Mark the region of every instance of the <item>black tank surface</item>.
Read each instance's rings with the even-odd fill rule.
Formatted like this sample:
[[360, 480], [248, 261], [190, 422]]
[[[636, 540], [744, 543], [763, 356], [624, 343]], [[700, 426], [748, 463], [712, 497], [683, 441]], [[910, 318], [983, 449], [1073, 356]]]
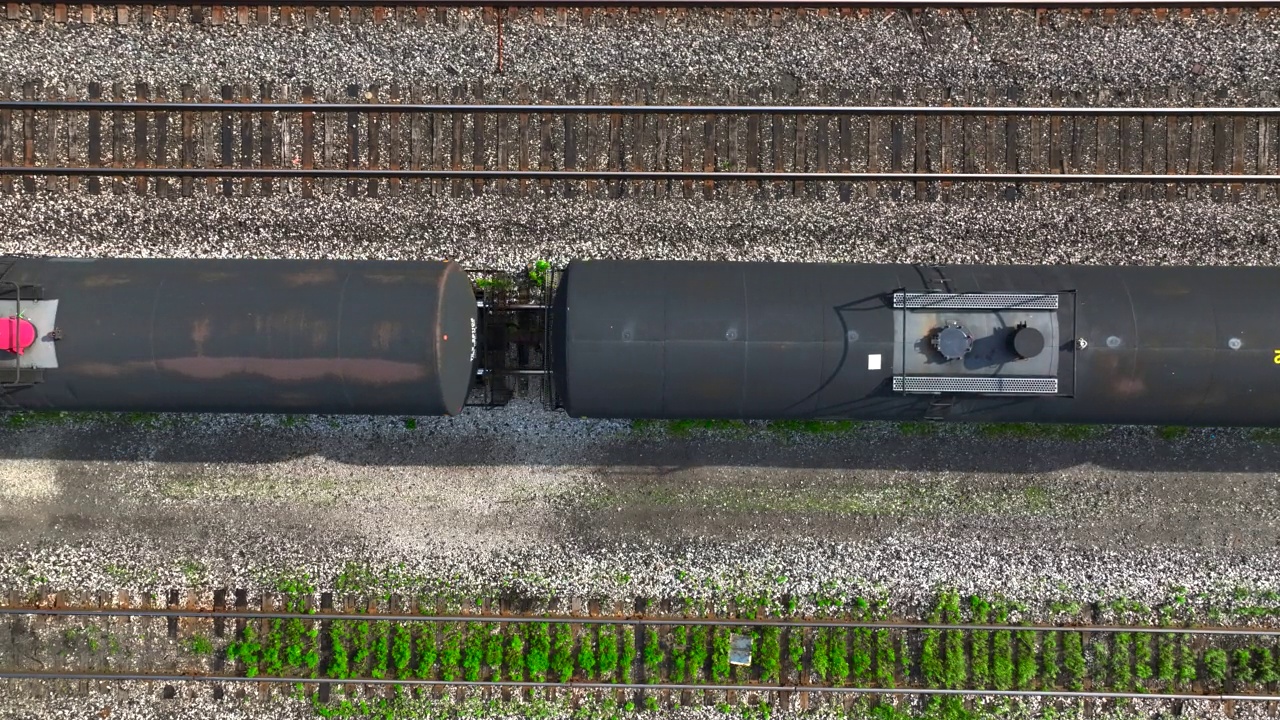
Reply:
[[12, 317], [16, 307], [12, 282], [22, 285], [21, 315], [34, 325], [38, 339], [22, 350], [0, 348], [0, 383], [7, 383], [8, 399], [25, 408], [70, 410], [386, 414], [442, 415], [460, 413], [474, 375], [476, 302], [469, 279], [458, 265], [444, 262], [8, 258], [12, 264], [0, 285], [0, 317]]
[[1280, 426], [1280, 406], [1272, 389], [1280, 379], [1280, 291], [1280, 268], [840, 265], [831, 264], [589, 261], [572, 263], [562, 277], [556, 301], [555, 367], [561, 402], [572, 416], [633, 418], [851, 419], [1015, 421]]

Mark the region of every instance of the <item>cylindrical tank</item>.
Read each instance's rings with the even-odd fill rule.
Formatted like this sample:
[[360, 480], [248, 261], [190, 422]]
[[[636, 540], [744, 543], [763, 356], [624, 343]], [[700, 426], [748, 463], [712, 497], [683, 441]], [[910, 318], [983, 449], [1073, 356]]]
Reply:
[[573, 262], [562, 276], [556, 300], [554, 357], [558, 396], [571, 416], [666, 418], [957, 420], [1263, 426], [1280, 424], [1280, 407], [1270, 390], [1280, 378], [1280, 333], [1273, 328], [1280, 313], [1280, 269], [1212, 267], [955, 266], [611, 261]]
[[[57, 327], [37, 327], [40, 338], [20, 356], [0, 351], [0, 371], [7, 371], [9, 398], [22, 408], [67, 410], [385, 414], [439, 415], [460, 413], [474, 377], [476, 302], [470, 281], [458, 265], [444, 262], [12, 258], [0, 288], [0, 317], [13, 314], [13, 283], [40, 288], [38, 301], [33, 288], [23, 290], [22, 314], [32, 322]], [[41, 381], [24, 385], [37, 372]]]

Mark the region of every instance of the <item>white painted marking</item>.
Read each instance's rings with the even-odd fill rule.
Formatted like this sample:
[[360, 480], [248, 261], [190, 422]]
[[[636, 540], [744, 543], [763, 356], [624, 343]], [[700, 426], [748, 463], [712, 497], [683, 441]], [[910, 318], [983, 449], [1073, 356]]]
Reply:
[[868, 370], [880, 370], [882, 365], [881, 354], [870, 354], [868, 357]]

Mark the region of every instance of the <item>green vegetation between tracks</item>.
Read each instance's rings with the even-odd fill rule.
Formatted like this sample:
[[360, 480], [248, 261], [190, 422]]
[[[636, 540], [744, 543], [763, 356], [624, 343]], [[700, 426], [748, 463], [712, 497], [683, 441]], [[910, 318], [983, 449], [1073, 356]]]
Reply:
[[[920, 687], [981, 690], [1101, 690], [1149, 692], [1274, 692], [1280, 676], [1280, 644], [1275, 637], [1163, 635], [1130, 632], [1041, 630], [1012, 622], [1021, 609], [1016, 604], [943, 592], [926, 617], [930, 621], [951, 624], [987, 623], [1008, 626], [997, 630], [913, 630], [898, 628], [809, 628], [754, 624], [745, 619], [742, 626], [665, 626], [653, 619], [637, 633], [635, 624], [495, 623], [478, 620], [455, 623], [415, 623], [378, 620], [249, 620], [225, 652], [238, 672], [249, 677], [277, 676], [324, 677], [356, 681], [367, 678], [487, 681], [510, 680], [660, 684], [673, 683], [817, 684], [843, 687], [894, 688]], [[883, 606], [857, 600], [838, 617], [869, 621], [884, 620]], [[750, 666], [730, 665], [730, 639], [734, 633], [751, 638]], [[322, 652], [321, 625], [327, 625], [328, 649]]]

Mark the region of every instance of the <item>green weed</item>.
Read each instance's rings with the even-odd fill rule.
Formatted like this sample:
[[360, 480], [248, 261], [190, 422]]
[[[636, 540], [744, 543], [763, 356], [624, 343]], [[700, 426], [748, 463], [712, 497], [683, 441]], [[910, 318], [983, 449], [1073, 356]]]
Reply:
[[781, 662], [781, 629], [775, 626], [767, 626], [761, 630], [760, 645], [760, 651], [753, 656], [753, 663], [760, 667], [761, 679], [765, 682], [778, 682], [780, 678]]
[[547, 673], [550, 666], [550, 659], [551, 641], [548, 623], [534, 623], [527, 626], [528, 641], [525, 660], [525, 665], [531, 681], [540, 682], [546, 681]]
[[258, 677], [260, 659], [262, 647], [258, 640], [258, 635], [252, 623], [247, 623], [241, 635], [241, 640], [230, 643], [227, 649], [227, 659], [231, 662], [240, 661], [245, 667], [245, 677]]
[[1157, 655], [1156, 678], [1168, 688], [1172, 688], [1177, 683], [1175, 648], [1176, 637], [1167, 635], [1162, 635], [1157, 638]]
[[621, 646], [618, 657], [618, 676], [621, 682], [626, 684], [631, 682], [633, 665], [636, 653], [634, 626], [627, 625], [620, 628]]
[[[971, 636], [971, 666], [973, 686], [978, 689], [986, 689], [991, 684], [991, 668], [990, 653], [991, 633], [987, 631], [972, 631]], [[970, 598], [970, 605], [972, 616], [972, 621], [976, 624], [987, 624], [989, 620], [990, 604], [984, 600], [975, 596]]]
[[397, 679], [408, 679], [411, 673], [409, 667], [412, 651], [412, 644], [411, 631], [409, 627], [401, 625], [395, 628], [391, 648], [391, 658]]
[[594, 630], [588, 627], [581, 637], [577, 659], [578, 668], [584, 678], [590, 680], [596, 674], [597, 660], [594, 647], [595, 643], [593, 636]]
[[936, 434], [937, 430], [937, 424], [929, 422], [900, 422], [897, 427], [901, 435], [911, 437], [928, 436]]
[[512, 279], [505, 277], [498, 277], [494, 278], [477, 278], [475, 281], [475, 287], [482, 289], [490, 289], [498, 291], [509, 291], [515, 289], [516, 284]]
[[529, 267], [528, 276], [531, 282], [538, 287], [544, 287], [548, 279], [548, 275], [550, 271], [550, 262], [540, 259], [532, 262]]
[[567, 683], [572, 677], [574, 669], [573, 662], [573, 649], [574, 641], [571, 629], [568, 624], [559, 623], [555, 626], [550, 663], [550, 671], [552, 676], [558, 678], [560, 683]]
[[447, 624], [444, 629], [442, 646], [440, 652], [440, 675], [442, 680], [453, 681], [458, 679], [461, 665], [463, 640], [461, 627], [456, 624]]
[[506, 656], [507, 681], [522, 682], [525, 676], [524, 674], [525, 662], [524, 643], [519, 629], [513, 629], [507, 643]]
[[416, 646], [418, 657], [418, 661], [415, 672], [416, 677], [420, 679], [435, 679], [435, 668], [438, 656], [437, 632], [435, 623], [425, 623], [419, 628]]
[[503, 637], [500, 626], [495, 625], [488, 629], [485, 651], [485, 664], [490, 668], [491, 679], [500, 681], [503, 658]]
[[1019, 689], [1032, 689], [1036, 677], [1039, 671], [1036, 655], [1036, 633], [1032, 631], [1017, 631], [1017, 649], [1016, 682]]
[[795, 671], [797, 675], [797, 679], [804, 679], [799, 677], [803, 667], [804, 639], [804, 629], [796, 627], [788, 629], [788, 654], [791, 666]]
[[1036, 440], [1081, 441], [1093, 436], [1098, 430], [1097, 426], [1072, 424], [1010, 423], [992, 423], [979, 426], [980, 433], [988, 437], [1000, 437]]
[[270, 630], [262, 647], [262, 668], [265, 676], [276, 677], [282, 675], [283, 665], [282, 651], [283, 649], [282, 620], [271, 620], [270, 625]]
[[1191, 636], [1186, 634], [1180, 635], [1179, 652], [1179, 656], [1180, 660], [1178, 670], [1178, 680], [1181, 685], [1188, 686], [1197, 679], [1196, 657], [1191, 645]]
[[711, 676], [712, 682], [718, 684], [724, 683], [729, 679], [730, 671], [729, 657], [731, 646], [730, 632], [724, 627], [716, 627], [712, 633]]
[[462, 666], [463, 679], [470, 682], [478, 681], [480, 677], [481, 666], [484, 658], [485, 644], [487, 637], [484, 626], [479, 623], [468, 623], [461, 662]]
[[1134, 639], [1134, 672], [1140, 687], [1144, 687], [1154, 675], [1152, 664], [1152, 638], [1145, 634], [1137, 634]]
[[1257, 659], [1257, 669], [1256, 678], [1257, 682], [1264, 684], [1271, 684], [1280, 681], [1280, 672], [1278, 672], [1276, 660], [1276, 652], [1266, 647], [1258, 647], [1254, 649]]
[[305, 651], [304, 642], [306, 630], [302, 621], [298, 619], [292, 619], [285, 624], [284, 651], [284, 661], [287, 666], [298, 669], [303, 668]]
[[1049, 690], [1056, 689], [1058, 685], [1060, 672], [1059, 659], [1059, 632], [1049, 632], [1044, 635], [1041, 648], [1042, 656], [1041, 684], [1043, 688]]
[[351, 677], [350, 673], [347, 643], [349, 638], [349, 630], [348, 621], [333, 621], [330, 628], [331, 651], [329, 665], [327, 671], [328, 677], [336, 679], [346, 679]]
[[1253, 664], [1253, 653], [1251, 648], [1239, 648], [1234, 651], [1234, 661], [1232, 670], [1233, 678], [1243, 684], [1253, 683], [1255, 676], [1255, 670]]
[[846, 420], [779, 420], [769, 422], [766, 427], [771, 432], [780, 434], [795, 435], [805, 434], [812, 435], [830, 435], [851, 433], [861, 425], [857, 422]]
[[650, 684], [656, 684], [662, 681], [663, 664], [666, 657], [661, 647], [659, 637], [656, 629], [647, 627], [645, 637], [644, 662], [646, 675], [646, 682]]
[[[965, 651], [965, 632], [958, 629], [944, 632], [944, 667], [945, 687], [955, 689], [964, 687], [968, 678], [968, 658]], [[940, 597], [939, 608], [943, 621], [949, 623], [959, 623], [962, 619], [960, 615], [958, 594], [948, 591]]]
[[616, 631], [613, 626], [598, 626], [598, 641], [597, 666], [599, 674], [601, 680], [614, 677], [617, 664], [618, 649]]
[[813, 634], [813, 644], [811, 658], [811, 668], [824, 682], [830, 678], [830, 669], [829, 665], [830, 657], [829, 647], [830, 643], [830, 634], [827, 629], [814, 629]]
[[197, 655], [208, 655], [213, 653], [213, 646], [210, 639], [202, 635], [197, 634], [190, 638], [187, 643], [187, 650], [191, 653]]
[[875, 663], [876, 685], [883, 688], [895, 688], [895, 676], [894, 671], [897, 660], [894, 649], [892, 639], [887, 629], [877, 629], [875, 633]]
[[711, 637], [707, 626], [696, 626], [690, 631], [688, 655], [688, 669], [690, 680], [695, 680], [704, 676], [709, 655], [708, 650], [708, 644]]
[[[992, 677], [994, 686], [998, 690], [1009, 690], [1013, 688], [1014, 678], [1012, 635], [1011, 631], [1004, 630], [994, 632], [992, 658], [993, 662]], [[997, 622], [1004, 622], [999, 618]]]
[[831, 628], [826, 631], [830, 633], [828, 644], [828, 664], [831, 683], [836, 686], [842, 686], [847, 682], [850, 672], [848, 645], [848, 635], [847, 630], [840, 628]]
[[1210, 648], [1204, 652], [1203, 660], [1206, 674], [1209, 679], [1215, 682], [1221, 683], [1225, 681], [1227, 675], [1228, 663], [1228, 659], [1226, 651], [1220, 648]]

